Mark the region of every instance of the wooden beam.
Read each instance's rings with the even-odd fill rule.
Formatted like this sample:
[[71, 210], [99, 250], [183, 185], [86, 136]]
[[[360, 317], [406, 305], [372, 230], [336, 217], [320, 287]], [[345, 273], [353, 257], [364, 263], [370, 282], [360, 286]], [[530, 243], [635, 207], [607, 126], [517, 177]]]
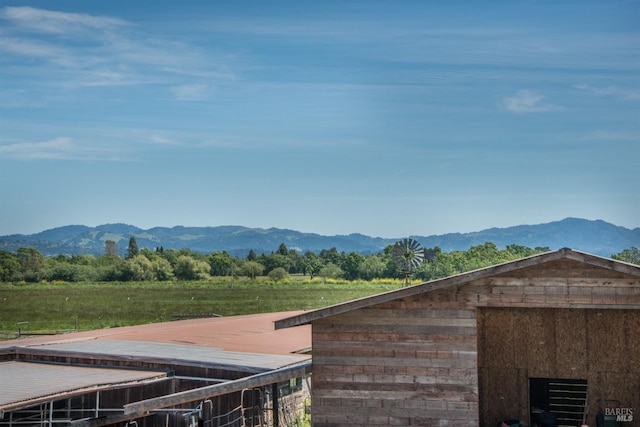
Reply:
[[169, 395], [140, 401], [124, 405], [124, 413], [129, 415], [134, 414], [144, 414], [155, 409], [165, 408], [203, 399], [214, 397], [242, 390], [248, 388], [252, 388], [264, 386], [298, 377], [303, 377], [311, 372], [311, 362], [309, 361], [304, 363], [271, 371], [254, 375], [247, 377], [218, 384], [198, 388]]
[[275, 383], [271, 385], [272, 393], [272, 408], [273, 424], [274, 426], [278, 426], [280, 425], [279, 420], [279, 410], [278, 387], [277, 383]]

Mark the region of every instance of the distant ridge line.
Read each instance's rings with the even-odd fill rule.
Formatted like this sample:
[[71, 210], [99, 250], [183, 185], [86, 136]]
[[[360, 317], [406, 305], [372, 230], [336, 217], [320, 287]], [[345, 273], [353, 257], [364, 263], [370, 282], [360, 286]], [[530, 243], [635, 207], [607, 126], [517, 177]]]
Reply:
[[231, 225], [196, 227], [181, 226], [167, 227], [155, 227], [145, 230], [132, 225], [120, 223], [99, 225], [95, 227], [80, 225], [71, 225], [54, 228], [30, 235], [15, 234], [0, 237], [0, 250], [15, 252], [19, 247], [34, 247], [46, 256], [90, 254], [97, 256], [104, 255], [104, 240], [116, 241], [120, 252], [124, 254], [130, 238], [135, 237], [139, 248], [189, 249], [195, 252], [209, 253], [217, 251], [225, 251], [234, 256], [245, 257], [251, 249], [257, 253], [270, 253], [275, 251], [282, 242], [289, 248], [304, 252], [335, 248], [340, 252], [377, 253], [400, 238], [409, 237], [419, 241], [423, 247], [439, 247], [446, 252], [467, 250], [471, 247], [490, 242], [501, 248], [514, 244], [530, 247], [548, 247], [551, 251], [565, 247], [607, 257], [628, 248], [640, 246], [640, 228], [629, 229], [600, 220], [591, 220], [576, 218], [566, 218], [559, 221], [533, 225], [521, 225], [502, 228], [495, 227], [474, 232], [424, 236], [415, 235], [392, 238], [371, 237], [358, 233], [328, 236], [312, 233], [306, 233], [288, 229], [271, 228], [265, 229]]

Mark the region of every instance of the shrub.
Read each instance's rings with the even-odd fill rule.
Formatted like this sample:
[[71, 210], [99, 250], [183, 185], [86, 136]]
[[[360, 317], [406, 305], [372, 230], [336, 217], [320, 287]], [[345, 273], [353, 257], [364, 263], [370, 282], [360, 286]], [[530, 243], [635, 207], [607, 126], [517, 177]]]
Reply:
[[273, 281], [278, 282], [279, 282], [288, 278], [288, 274], [286, 270], [284, 268], [280, 267], [276, 267], [268, 273], [268, 278]]

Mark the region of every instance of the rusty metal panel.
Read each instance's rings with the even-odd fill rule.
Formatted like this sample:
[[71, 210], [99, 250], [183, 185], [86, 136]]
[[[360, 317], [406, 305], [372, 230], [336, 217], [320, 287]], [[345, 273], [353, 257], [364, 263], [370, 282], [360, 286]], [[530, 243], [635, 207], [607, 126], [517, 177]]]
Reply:
[[104, 390], [124, 385], [166, 378], [166, 372], [139, 371], [128, 369], [118, 369], [96, 368], [10, 361], [0, 363], [0, 383], [2, 387], [0, 394], [0, 412], [45, 400], [43, 399], [61, 398], [74, 395], [82, 392]]
[[77, 341], [59, 344], [45, 345], [38, 345], [38, 349], [43, 350], [78, 354], [134, 358], [147, 361], [157, 360], [181, 362], [195, 362], [201, 364], [209, 364], [217, 366], [227, 366], [237, 368], [245, 367], [249, 371], [257, 371], [275, 369], [308, 359], [308, 356], [291, 356], [228, 351], [216, 348], [187, 345], [134, 341], [113, 340], [95, 340]]

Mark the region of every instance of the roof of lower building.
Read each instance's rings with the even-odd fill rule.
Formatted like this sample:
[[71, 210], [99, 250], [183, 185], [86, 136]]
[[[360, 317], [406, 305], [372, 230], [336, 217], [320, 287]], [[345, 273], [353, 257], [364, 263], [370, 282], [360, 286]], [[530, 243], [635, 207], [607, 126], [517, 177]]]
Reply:
[[[110, 367], [90, 367], [68, 364], [35, 363], [31, 360], [48, 360], [52, 357], [74, 358], [92, 360], [92, 364], [107, 366], [110, 360], [131, 360], [149, 362], [152, 366], [187, 365], [243, 372], [251, 378], [256, 374], [273, 372], [310, 361], [311, 356], [303, 353], [311, 347], [311, 331], [309, 326], [282, 331], [275, 331], [274, 321], [303, 312], [272, 313], [187, 320], [71, 333], [63, 335], [43, 336], [0, 342], [0, 354], [18, 359], [0, 363], [0, 382], [2, 389], [0, 396], [0, 413], [44, 402], [97, 390], [124, 386], [142, 381], [156, 381], [168, 375], [159, 368], [148, 371]], [[20, 353], [28, 356], [28, 362], [19, 357]]]
[[76, 394], [82, 394], [88, 390], [97, 391], [143, 382], [159, 380], [166, 377], [166, 372], [144, 371], [125, 369], [115, 369], [57, 365], [39, 363], [8, 361], [10, 362], [0, 362], [0, 384], [2, 384], [2, 393], [0, 393], [0, 414], [4, 411], [17, 407], [27, 406], [54, 399], [58, 396], [70, 397]]
[[[253, 365], [268, 368], [281, 367], [280, 361], [287, 362], [288, 358], [280, 359], [273, 356], [290, 356], [298, 358], [309, 358], [302, 354], [311, 348], [311, 331], [309, 325], [287, 331], [274, 330], [274, 322], [280, 319], [303, 313], [303, 311], [282, 312], [186, 320], [77, 332], [61, 335], [40, 336], [0, 342], [0, 352], [12, 347], [64, 351], [142, 356], [165, 358], [176, 358], [184, 360], [205, 360], [211, 362], [218, 360], [223, 364], [232, 363], [243, 357], [252, 361]], [[265, 362], [257, 362], [261, 358]]]
[[149, 362], [161, 362], [179, 364], [192, 364], [205, 365], [217, 368], [251, 372], [260, 372], [278, 368], [299, 362], [310, 357], [302, 355], [284, 355], [251, 352], [229, 351], [220, 348], [178, 344], [160, 343], [143, 341], [121, 340], [95, 338], [95, 339], [78, 340], [63, 342], [42, 343], [37, 345], [20, 345], [16, 346], [32, 354], [36, 353], [41, 354], [59, 353], [72, 354], [80, 357], [103, 358], [122, 358], [143, 360]]

